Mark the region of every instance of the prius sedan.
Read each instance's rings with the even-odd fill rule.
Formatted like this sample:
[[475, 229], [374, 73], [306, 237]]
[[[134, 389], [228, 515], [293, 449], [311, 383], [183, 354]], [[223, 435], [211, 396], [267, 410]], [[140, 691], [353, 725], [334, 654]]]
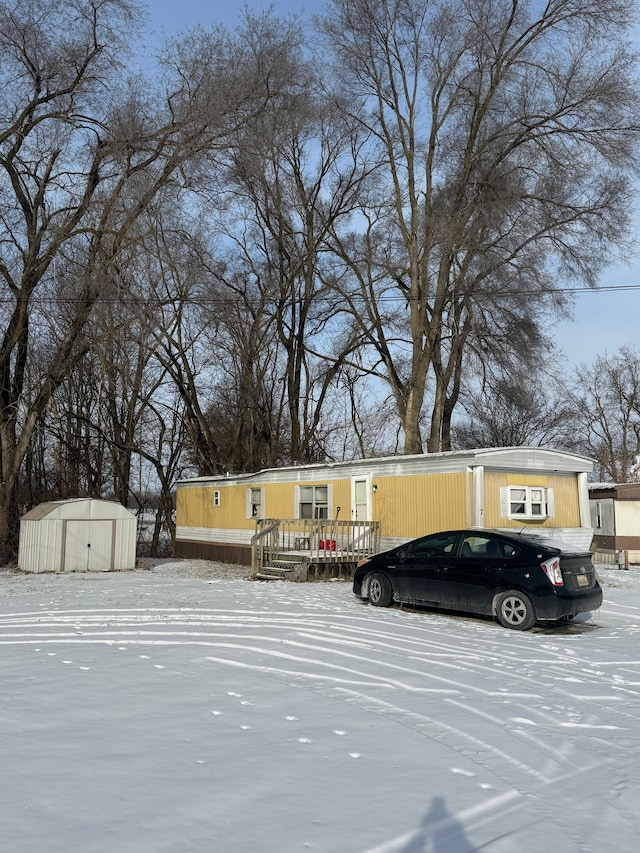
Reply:
[[500, 531], [468, 529], [435, 533], [412, 541], [389, 551], [377, 554], [359, 563], [354, 576], [353, 593], [374, 606], [385, 607], [395, 602], [495, 617], [507, 629], [528, 630], [538, 621], [570, 620], [577, 614], [598, 609], [602, 602], [602, 590], [597, 579], [590, 552], [577, 550], [573, 546], [525, 533], [504, 533]]

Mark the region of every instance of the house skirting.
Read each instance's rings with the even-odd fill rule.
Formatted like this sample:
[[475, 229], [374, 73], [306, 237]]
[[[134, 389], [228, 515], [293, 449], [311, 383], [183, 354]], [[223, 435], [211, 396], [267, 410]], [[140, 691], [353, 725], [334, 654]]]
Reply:
[[191, 559], [203, 559], [231, 564], [251, 566], [252, 545], [196, 541], [180, 539], [175, 541], [175, 557]]
[[595, 546], [599, 548], [606, 549], [632, 551], [640, 551], [640, 536], [633, 536], [609, 535], [595, 534], [593, 541]]

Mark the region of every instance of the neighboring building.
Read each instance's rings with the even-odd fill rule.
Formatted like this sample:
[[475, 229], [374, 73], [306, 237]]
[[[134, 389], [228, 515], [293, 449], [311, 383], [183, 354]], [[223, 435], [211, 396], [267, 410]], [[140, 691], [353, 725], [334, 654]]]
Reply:
[[591, 524], [594, 530], [594, 542], [597, 547], [605, 549], [628, 551], [630, 562], [638, 562], [640, 558], [640, 483], [610, 484], [589, 484], [589, 497]]
[[527, 528], [589, 548], [593, 533], [590, 522], [587, 476], [592, 469], [592, 461], [582, 456], [539, 448], [517, 447], [461, 451], [327, 463], [289, 466], [247, 474], [194, 478], [177, 483], [176, 510], [176, 555], [250, 564], [251, 542], [259, 519], [296, 519], [380, 522], [381, 550], [434, 531], [471, 526], [509, 530]]

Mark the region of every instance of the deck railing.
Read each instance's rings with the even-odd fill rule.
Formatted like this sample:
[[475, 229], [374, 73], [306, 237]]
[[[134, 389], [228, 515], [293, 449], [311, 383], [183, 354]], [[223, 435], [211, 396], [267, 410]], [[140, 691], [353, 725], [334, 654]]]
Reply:
[[309, 563], [356, 563], [366, 556], [378, 552], [380, 545], [380, 522], [320, 519], [258, 519], [256, 523], [256, 532], [252, 539], [252, 569], [256, 572], [278, 560], [297, 557]]

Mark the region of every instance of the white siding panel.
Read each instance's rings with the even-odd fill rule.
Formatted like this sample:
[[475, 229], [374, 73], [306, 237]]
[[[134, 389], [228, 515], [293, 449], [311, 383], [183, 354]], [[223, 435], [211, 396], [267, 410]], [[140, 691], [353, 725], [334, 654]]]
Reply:
[[62, 554], [62, 528], [61, 523], [47, 519], [39, 521], [21, 521], [18, 561], [18, 567], [24, 571], [39, 573], [60, 571]]
[[251, 540], [255, 532], [254, 530], [238, 529], [210, 528], [183, 526], [176, 527], [176, 540], [185, 541], [208, 542], [238, 544], [251, 544]]
[[113, 568], [116, 570], [126, 570], [135, 568], [136, 560], [137, 536], [137, 522], [134, 517], [132, 521], [125, 519], [120, 519], [116, 520], [116, 531], [114, 547], [114, 563]]
[[640, 508], [637, 501], [623, 501], [619, 500], [615, 502], [615, 530], [614, 535], [635, 537], [639, 535], [640, 531]]
[[[547, 538], [551, 541], [557, 541], [566, 543], [574, 546], [579, 550], [589, 551], [593, 537], [593, 528], [539, 528], [534, 531], [538, 535]], [[380, 552], [382, 552], [399, 546], [410, 540], [405, 538], [391, 537], [382, 537], [380, 544]], [[506, 534], [514, 534], [514, 528], [500, 528]]]
[[[535, 535], [549, 540], [562, 542], [574, 546], [578, 549], [588, 551], [590, 548], [594, 532], [592, 528], [558, 528], [544, 527], [535, 530]], [[505, 529], [504, 533], [513, 533], [513, 529]], [[523, 531], [525, 536], [527, 531]]]

